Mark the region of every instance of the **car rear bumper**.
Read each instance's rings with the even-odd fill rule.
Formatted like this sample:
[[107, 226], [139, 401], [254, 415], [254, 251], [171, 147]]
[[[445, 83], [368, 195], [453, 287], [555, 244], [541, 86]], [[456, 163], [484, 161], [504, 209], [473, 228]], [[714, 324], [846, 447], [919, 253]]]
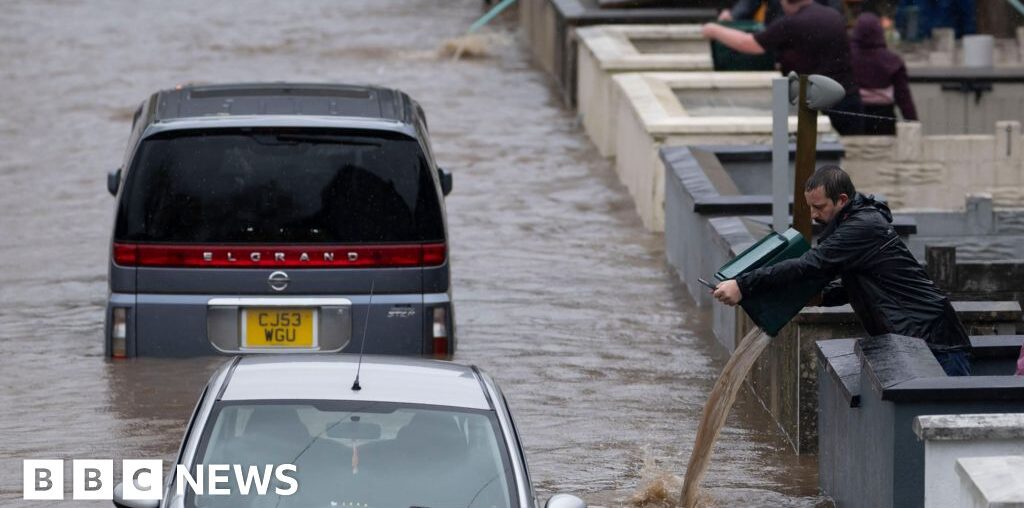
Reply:
[[[112, 314], [115, 307], [125, 307], [127, 319], [125, 346], [126, 356], [181, 357], [239, 353], [340, 352], [358, 353], [361, 347], [369, 354], [420, 355], [433, 353], [433, 318], [435, 308], [444, 308], [448, 321], [450, 354], [454, 353], [455, 341], [450, 297], [447, 293], [431, 294], [397, 294], [373, 295], [371, 306], [369, 295], [349, 295], [277, 297], [240, 297], [236, 295], [184, 295], [112, 293], [108, 301], [105, 350], [108, 357], [112, 354]], [[313, 309], [316, 337], [311, 347], [288, 348], [280, 347], [248, 347], [241, 337], [246, 325], [245, 315], [252, 309], [279, 309]], [[365, 328], [365, 345], [361, 344]]]

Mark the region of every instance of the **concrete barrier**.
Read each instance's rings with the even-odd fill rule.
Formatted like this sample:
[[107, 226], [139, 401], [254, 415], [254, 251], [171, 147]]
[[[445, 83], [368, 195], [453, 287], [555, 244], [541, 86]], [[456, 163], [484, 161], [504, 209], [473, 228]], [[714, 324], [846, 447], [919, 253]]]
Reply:
[[711, 71], [712, 65], [709, 44], [701, 35], [699, 24], [687, 25], [600, 25], [577, 29], [578, 51], [577, 109], [585, 130], [601, 155], [607, 157], [615, 155], [615, 129], [618, 97], [612, 79], [613, 75], [630, 72], [667, 71]]
[[959, 459], [956, 464], [956, 469], [961, 485], [959, 506], [969, 508], [1024, 508], [1024, 455], [1009, 456], [965, 458]]
[[961, 488], [955, 465], [959, 459], [973, 457], [993, 457], [1024, 454], [1024, 414], [954, 414], [950, 415], [922, 415], [913, 419], [913, 429], [918, 439], [924, 442], [924, 508], [952, 508], [960, 506]]
[[520, 24], [525, 39], [537, 63], [554, 79], [566, 104], [570, 107], [575, 106], [577, 60], [577, 41], [575, 32], [578, 27], [594, 25], [632, 24], [699, 23], [711, 21], [717, 16], [719, 8], [726, 7], [732, 0], [708, 0], [701, 2], [688, 2], [686, 7], [639, 7], [627, 8], [601, 7], [593, 0], [520, 0], [518, 4]]
[[1022, 148], [1021, 125], [1019, 121], [1000, 121], [989, 125], [989, 135], [925, 135], [919, 122], [905, 122], [897, 124], [897, 136], [849, 136], [842, 139], [846, 154], [843, 165], [859, 189], [885, 195], [895, 210], [958, 210], [967, 194], [986, 194], [991, 196], [994, 207], [1024, 207], [1024, 152]]
[[[772, 125], [770, 92], [771, 80], [777, 74], [770, 72], [689, 72], [685, 73], [629, 73], [612, 76], [620, 99], [617, 106], [615, 132], [616, 172], [630, 193], [646, 229], [661, 232], [664, 226], [665, 169], [659, 156], [660, 147], [714, 144], [765, 144], [770, 142]], [[828, 117], [820, 116], [818, 122], [819, 134], [832, 132]], [[788, 128], [795, 133], [796, 118], [791, 115]]]
[[[819, 486], [823, 493], [833, 498], [837, 506], [883, 508], [890, 507], [923, 506], [925, 498], [925, 444], [918, 439], [913, 430], [914, 418], [921, 415], [969, 413], [973, 414], [1018, 412], [1024, 409], [1024, 377], [1008, 375], [988, 376], [947, 377], [924, 342], [919, 339], [892, 335], [870, 338], [821, 341], [817, 343], [818, 411], [818, 448]], [[1004, 358], [1008, 366], [1013, 359]]]

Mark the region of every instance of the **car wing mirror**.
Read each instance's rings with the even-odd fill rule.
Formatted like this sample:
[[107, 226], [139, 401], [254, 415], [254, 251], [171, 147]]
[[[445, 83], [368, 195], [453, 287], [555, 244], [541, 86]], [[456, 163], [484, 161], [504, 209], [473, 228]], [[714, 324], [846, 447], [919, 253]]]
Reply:
[[453, 182], [452, 178], [452, 174], [442, 168], [438, 168], [438, 173], [441, 185], [442, 191], [444, 196], [447, 196], [452, 190]]
[[116, 170], [109, 172], [107, 176], [107, 188], [109, 192], [112, 196], [116, 196], [119, 189], [122, 174], [122, 170], [120, 168]]
[[575, 496], [567, 494], [557, 494], [548, 499], [545, 505], [545, 508], [587, 508], [586, 503], [581, 499]]
[[112, 498], [113, 505], [118, 508], [158, 508], [161, 500], [155, 499], [140, 500], [138, 499], [124, 499], [123, 483], [119, 483], [115, 486]]

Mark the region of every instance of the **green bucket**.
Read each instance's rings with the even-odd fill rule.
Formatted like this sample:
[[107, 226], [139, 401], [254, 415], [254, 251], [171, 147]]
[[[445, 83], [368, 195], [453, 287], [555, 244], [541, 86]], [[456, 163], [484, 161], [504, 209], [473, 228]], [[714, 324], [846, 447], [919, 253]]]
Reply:
[[[775, 69], [775, 59], [773, 54], [769, 52], [759, 55], [751, 55], [738, 52], [717, 41], [711, 40], [711, 51], [714, 71], [769, 71]], [[722, 25], [749, 33], [755, 33], [763, 30], [763, 24], [750, 21], [734, 21], [722, 23]]]
[[[799, 282], [778, 293], [759, 295], [755, 297], [744, 296], [740, 305], [754, 322], [771, 336], [775, 336], [817, 294], [821, 291], [827, 282], [821, 279], [811, 279]], [[720, 268], [715, 277], [719, 282], [732, 279], [761, 267], [769, 266], [788, 259], [796, 258], [810, 250], [810, 246], [800, 233], [791, 228], [783, 233], [772, 232]]]

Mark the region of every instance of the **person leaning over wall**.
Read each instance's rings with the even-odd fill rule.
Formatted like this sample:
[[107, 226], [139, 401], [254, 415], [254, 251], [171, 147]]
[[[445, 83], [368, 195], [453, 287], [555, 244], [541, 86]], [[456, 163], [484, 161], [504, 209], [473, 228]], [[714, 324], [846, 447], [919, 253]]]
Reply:
[[705, 24], [702, 28], [702, 35], [706, 38], [716, 40], [736, 51], [748, 54], [763, 54], [767, 49], [775, 55], [782, 73], [786, 75], [793, 71], [799, 74], [820, 74], [833, 79], [844, 87], [846, 96], [827, 113], [835, 130], [843, 135], [860, 135], [863, 129], [861, 100], [852, 72], [849, 40], [844, 19], [836, 10], [817, 3], [812, 0], [781, 0], [785, 15], [768, 25], [764, 31], [755, 34], [751, 34], [714, 23]]
[[910, 88], [907, 70], [903, 59], [886, 47], [884, 32], [879, 17], [873, 13], [866, 12], [859, 16], [852, 32], [851, 45], [852, 65], [854, 80], [859, 89], [864, 113], [871, 115], [892, 118], [892, 120], [869, 118], [864, 120], [864, 135], [894, 135], [896, 121], [895, 106], [898, 106], [904, 120], [914, 121], [918, 119]]
[[805, 183], [805, 198], [811, 210], [812, 220], [825, 226], [816, 246], [799, 257], [756, 269], [731, 280], [720, 282], [714, 292], [714, 297], [725, 304], [736, 305], [745, 297], [783, 292], [796, 281], [809, 280], [831, 281], [821, 295], [821, 305], [836, 306], [849, 303], [867, 333], [872, 336], [891, 333], [924, 339], [948, 376], [970, 375], [970, 341], [946, 294], [939, 290], [900, 238], [892, 225], [892, 215], [886, 205], [857, 192], [848, 174], [837, 166], [822, 166]]
[[[756, 21], [768, 24], [783, 16], [782, 0], [737, 0], [731, 9], [722, 9], [718, 17], [718, 22], [745, 21]], [[832, 7], [842, 14], [843, 10], [842, 0], [815, 0], [820, 4]]]

